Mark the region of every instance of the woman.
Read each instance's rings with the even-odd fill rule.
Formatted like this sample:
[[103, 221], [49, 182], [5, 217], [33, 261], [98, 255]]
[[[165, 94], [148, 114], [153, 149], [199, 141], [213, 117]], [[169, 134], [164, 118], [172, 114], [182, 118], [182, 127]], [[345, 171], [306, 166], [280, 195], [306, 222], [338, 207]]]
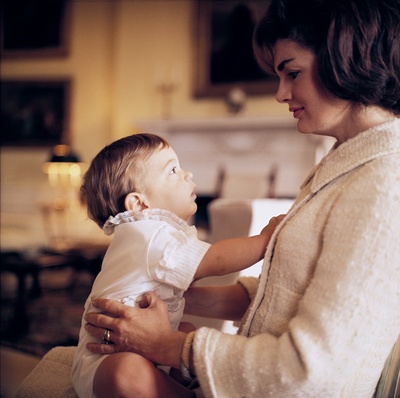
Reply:
[[[216, 330], [201, 328], [193, 335], [172, 331], [166, 320], [166, 309], [154, 294], [146, 294], [146, 309], [130, 309], [113, 302], [102, 300], [95, 301], [96, 306], [113, 314], [116, 318], [92, 314], [87, 316], [87, 331], [100, 339], [108, 328], [114, 345], [93, 344], [88, 347], [97, 354], [124, 351], [137, 352], [154, 362], [188, 370], [198, 378], [205, 397], [372, 397], [385, 361], [400, 331], [400, 163], [400, 13], [397, 0], [363, 0], [311, 1], [273, 0], [267, 14], [255, 30], [255, 55], [262, 66], [278, 75], [280, 81], [276, 99], [288, 107], [298, 121], [298, 132], [336, 137], [336, 143], [330, 152], [307, 177], [292, 208], [276, 230], [268, 246], [260, 279], [242, 279], [235, 285], [222, 288], [191, 288], [186, 295], [188, 313], [234, 319], [243, 317], [238, 336], [225, 335]], [[204, 303], [204, 295], [210, 305]]]

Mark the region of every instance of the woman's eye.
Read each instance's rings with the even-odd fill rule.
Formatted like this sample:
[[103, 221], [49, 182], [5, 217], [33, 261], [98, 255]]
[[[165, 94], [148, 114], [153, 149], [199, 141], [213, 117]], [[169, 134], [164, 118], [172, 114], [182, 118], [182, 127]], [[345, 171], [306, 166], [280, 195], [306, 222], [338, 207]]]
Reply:
[[292, 80], [294, 80], [298, 77], [299, 73], [298, 71], [293, 71], [295, 72], [289, 72], [288, 75]]

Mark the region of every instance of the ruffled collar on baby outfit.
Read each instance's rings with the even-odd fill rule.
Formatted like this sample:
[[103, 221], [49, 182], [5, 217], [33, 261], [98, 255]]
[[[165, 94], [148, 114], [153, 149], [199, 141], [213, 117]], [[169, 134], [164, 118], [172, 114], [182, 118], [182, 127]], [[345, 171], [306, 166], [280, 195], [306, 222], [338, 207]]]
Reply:
[[153, 209], [146, 209], [142, 211], [128, 211], [122, 212], [114, 216], [110, 216], [103, 226], [103, 230], [106, 235], [112, 235], [116, 226], [126, 223], [137, 222], [137, 221], [146, 220], [160, 221], [165, 222], [171, 225], [177, 229], [183, 231], [189, 235], [197, 233], [195, 227], [190, 225], [184, 220], [179, 217], [175, 214], [168, 210], [155, 208]]

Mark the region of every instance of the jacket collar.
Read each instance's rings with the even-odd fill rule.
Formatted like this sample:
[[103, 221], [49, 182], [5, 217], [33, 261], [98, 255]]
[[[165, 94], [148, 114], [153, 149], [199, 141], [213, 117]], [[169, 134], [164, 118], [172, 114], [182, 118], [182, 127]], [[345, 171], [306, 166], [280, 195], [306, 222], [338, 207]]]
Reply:
[[397, 118], [367, 130], [350, 139], [336, 148], [334, 146], [331, 150], [321, 161], [318, 165], [313, 168], [300, 188], [302, 188], [311, 182], [310, 189], [313, 194], [318, 191], [324, 186], [338, 177], [374, 159], [391, 154], [400, 153], [400, 118]]

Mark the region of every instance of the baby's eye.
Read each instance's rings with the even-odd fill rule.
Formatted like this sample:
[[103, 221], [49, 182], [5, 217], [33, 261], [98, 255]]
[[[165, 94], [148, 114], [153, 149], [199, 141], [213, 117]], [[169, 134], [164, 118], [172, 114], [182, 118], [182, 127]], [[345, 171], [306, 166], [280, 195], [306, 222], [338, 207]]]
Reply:
[[289, 72], [288, 75], [292, 80], [294, 80], [298, 77], [299, 73], [298, 71], [292, 71], [294, 72]]
[[176, 174], [177, 170], [177, 167], [176, 166], [172, 168], [170, 172], [170, 174]]

